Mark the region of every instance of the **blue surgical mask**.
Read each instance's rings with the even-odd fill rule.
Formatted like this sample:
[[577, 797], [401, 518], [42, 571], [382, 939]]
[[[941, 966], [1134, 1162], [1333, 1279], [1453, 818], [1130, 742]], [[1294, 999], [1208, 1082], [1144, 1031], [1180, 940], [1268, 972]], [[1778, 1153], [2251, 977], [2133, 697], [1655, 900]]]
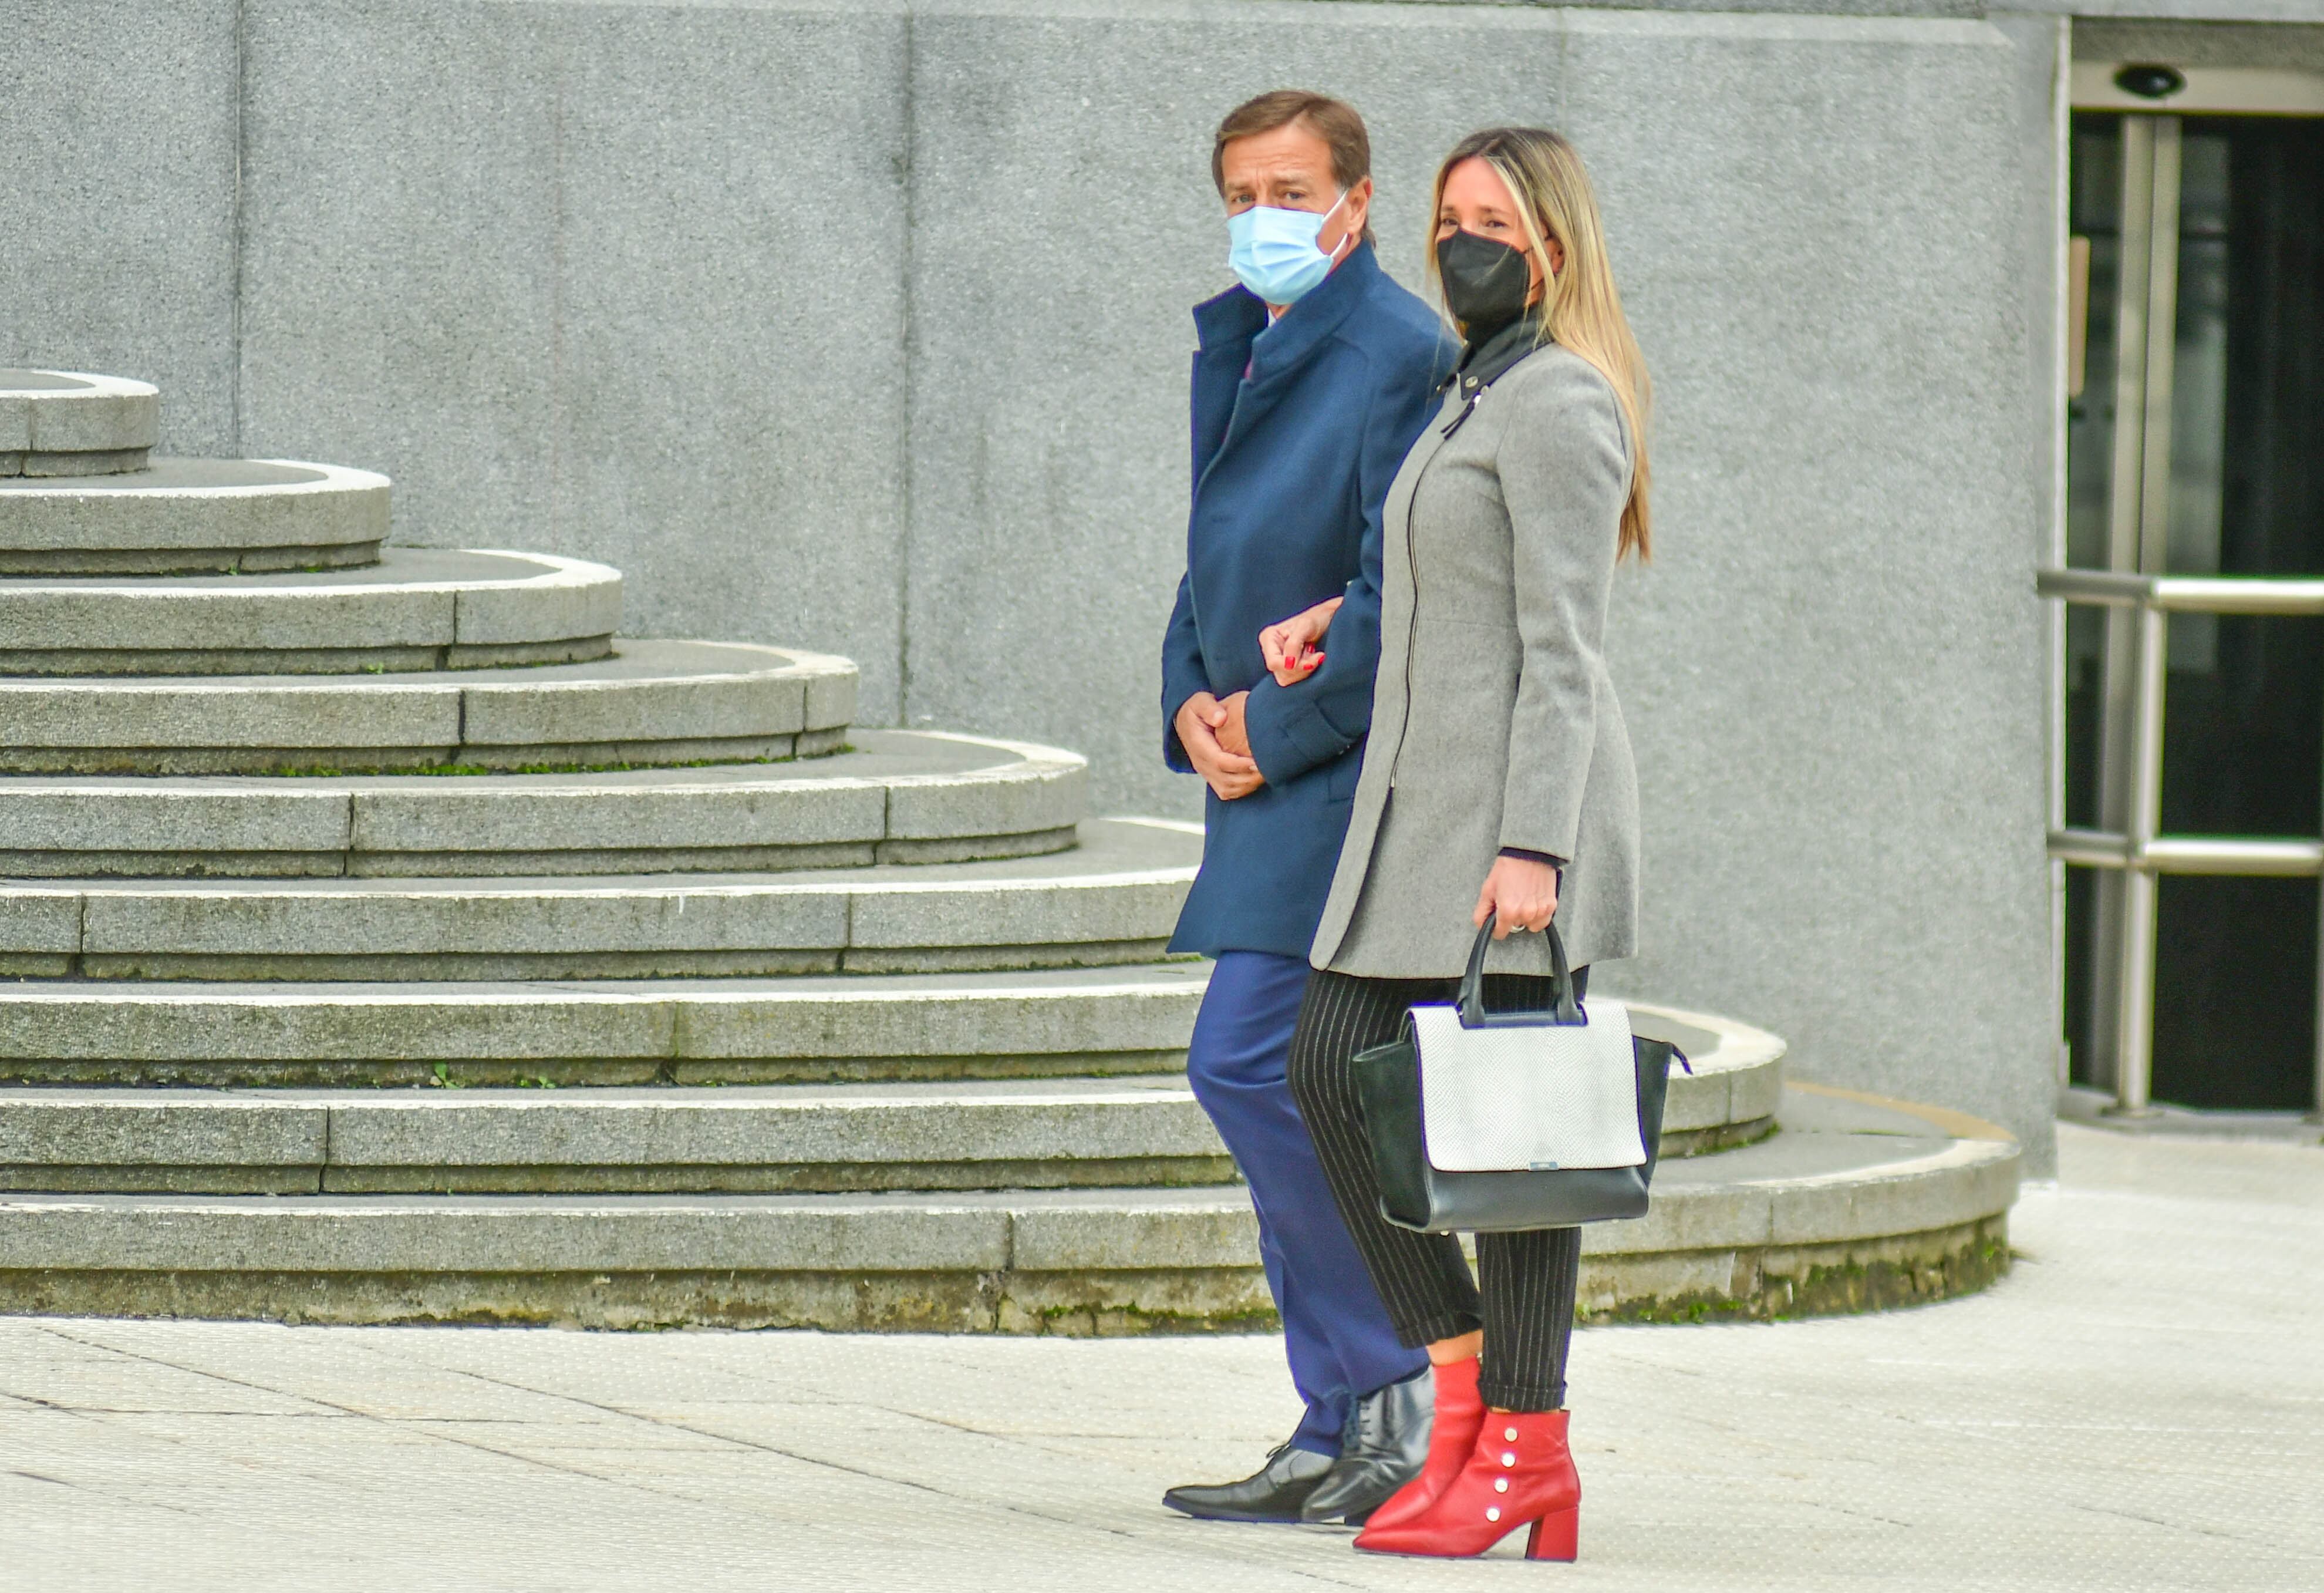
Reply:
[[1269, 305], [1286, 306], [1295, 302], [1323, 282], [1333, 267], [1334, 255], [1323, 252], [1315, 243], [1323, 224], [1347, 198], [1345, 190], [1332, 208], [1323, 213], [1256, 206], [1230, 218], [1230, 267], [1248, 290]]

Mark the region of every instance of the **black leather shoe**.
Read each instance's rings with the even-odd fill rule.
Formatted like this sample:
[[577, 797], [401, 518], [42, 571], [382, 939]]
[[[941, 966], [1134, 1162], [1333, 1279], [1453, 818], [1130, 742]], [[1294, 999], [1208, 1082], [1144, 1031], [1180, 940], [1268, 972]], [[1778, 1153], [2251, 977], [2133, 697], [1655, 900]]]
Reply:
[[1434, 1410], [1434, 1377], [1426, 1369], [1413, 1377], [1379, 1390], [1354, 1403], [1342, 1436], [1342, 1453], [1322, 1480], [1308, 1493], [1301, 1507], [1301, 1518], [1310, 1524], [1339, 1519], [1358, 1524], [1422, 1470], [1429, 1448]]
[[1286, 1444], [1272, 1451], [1265, 1466], [1251, 1477], [1228, 1484], [1179, 1486], [1167, 1491], [1162, 1501], [1169, 1507], [1197, 1518], [1250, 1522], [1295, 1523], [1302, 1519], [1301, 1507], [1310, 1493], [1339, 1463], [1331, 1457]]

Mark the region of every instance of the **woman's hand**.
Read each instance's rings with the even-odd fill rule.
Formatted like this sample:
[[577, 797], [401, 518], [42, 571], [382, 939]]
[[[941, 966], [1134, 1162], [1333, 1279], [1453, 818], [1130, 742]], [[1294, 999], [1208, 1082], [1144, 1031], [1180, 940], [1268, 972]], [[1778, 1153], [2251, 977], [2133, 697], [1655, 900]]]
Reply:
[[1558, 871], [1549, 864], [1504, 856], [1497, 857], [1482, 886], [1472, 917], [1472, 924], [1481, 928], [1490, 912], [1496, 919], [1493, 939], [1499, 940], [1518, 931], [1539, 931], [1548, 925], [1557, 907]]
[[1295, 616], [1262, 629], [1259, 636], [1264, 662], [1279, 686], [1289, 687], [1305, 679], [1324, 662], [1325, 654], [1317, 649], [1343, 598], [1334, 597]]
[[1189, 698], [1177, 713], [1174, 727], [1194, 768], [1222, 801], [1231, 801], [1248, 795], [1265, 783], [1254, 760], [1246, 754], [1230, 753], [1218, 740], [1217, 729], [1230, 721], [1229, 709], [1209, 692], [1197, 692]]

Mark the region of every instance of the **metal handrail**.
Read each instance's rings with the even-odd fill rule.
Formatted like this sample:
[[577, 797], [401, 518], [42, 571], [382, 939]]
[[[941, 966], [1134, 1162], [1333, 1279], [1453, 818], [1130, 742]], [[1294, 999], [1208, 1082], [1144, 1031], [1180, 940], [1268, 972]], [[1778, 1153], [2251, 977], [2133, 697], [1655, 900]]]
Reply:
[[2324, 616], [2324, 578], [2209, 577], [2167, 576], [2070, 568], [2038, 570], [2037, 591], [2043, 597], [2088, 605], [2135, 607], [2145, 606], [2171, 612], [2294, 616]]
[[2049, 848], [2053, 858], [2072, 866], [2098, 868], [2147, 867], [2159, 874], [2294, 877], [2324, 875], [2324, 840], [2281, 840], [2221, 837], [2156, 837], [2135, 854], [2126, 835], [2088, 829], [2066, 828], [2049, 832]]
[[[2068, 866], [2121, 871], [2125, 878], [2115, 1067], [2117, 1112], [2136, 1116], [2151, 1111], [2153, 976], [2156, 947], [2157, 879], [2162, 874], [2324, 877], [2324, 838], [2266, 838], [2159, 834], [2169, 615], [2172, 613], [2292, 616], [2324, 616], [2324, 579], [2170, 576], [2083, 569], [2049, 569], [2037, 571], [2037, 594], [2063, 603], [2132, 609], [2135, 620], [2135, 682], [2130, 703], [2127, 829], [2121, 832], [2065, 827], [2048, 833], [2049, 855]], [[2319, 1012], [2314, 1106], [2324, 1113], [2324, 1011]]]

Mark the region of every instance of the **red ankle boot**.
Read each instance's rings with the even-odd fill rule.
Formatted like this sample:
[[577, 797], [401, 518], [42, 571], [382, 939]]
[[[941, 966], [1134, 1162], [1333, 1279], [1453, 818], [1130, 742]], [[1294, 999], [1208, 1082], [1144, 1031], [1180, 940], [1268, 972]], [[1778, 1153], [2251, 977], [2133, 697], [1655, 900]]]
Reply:
[[1434, 1366], [1434, 1409], [1429, 1449], [1422, 1471], [1368, 1517], [1367, 1529], [1395, 1526], [1424, 1514], [1468, 1462], [1486, 1412], [1479, 1391], [1479, 1359], [1472, 1357]]
[[1520, 1525], [1532, 1527], [1526, 1556], [1536, 1560], [1572, 1561], [1577, 1554], [1579, 1484], [1567, 1443], [1566, 1412], [1525, 1413], [1489, 1412], [1467, 1463], [1426, 1510], [1393, 1526], [1370, 1526], [1356, 1539], [1356, 1547], [1372, 1551], [1450, 1557], [1480, 1556]]

